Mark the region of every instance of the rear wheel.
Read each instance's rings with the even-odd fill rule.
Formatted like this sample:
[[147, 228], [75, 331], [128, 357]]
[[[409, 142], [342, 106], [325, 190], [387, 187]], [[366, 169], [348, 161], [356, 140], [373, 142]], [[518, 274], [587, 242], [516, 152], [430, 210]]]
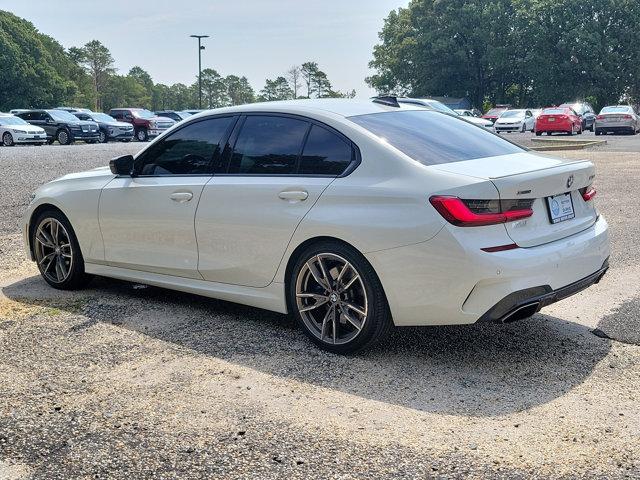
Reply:
[[42, 276], [47, 283], [56, 289], [69, 290], [81, 288], [87, 284], [91, 277], [85, 273], [83, 257], [75, 234], [69, 222], [61, 212], [54, 210], [42, 212], [35, 221], [31, 237], [31, 242], [36, 262]]
[[541, 136], [543, 132], [539, 131], [536, 131], [535, 134], [537, 136]]
[[12, 136], [9, 132], [5, 132], [3, 136], [2, 137], [2, 141], [5, 146], [14, 146], [14, 141]]
[[324, 349], [336, 353], [352, 353], [372, 345], [386, 336], [393, 324], [382, 286], [373, 268], [361, 254], [352, 248], [339, 242], [327, 241], [312, 245], [304, 250], [298, 258], [292, 270], [288, 285], [289, 303], [290, 308], [304, 332], [315, 344]]

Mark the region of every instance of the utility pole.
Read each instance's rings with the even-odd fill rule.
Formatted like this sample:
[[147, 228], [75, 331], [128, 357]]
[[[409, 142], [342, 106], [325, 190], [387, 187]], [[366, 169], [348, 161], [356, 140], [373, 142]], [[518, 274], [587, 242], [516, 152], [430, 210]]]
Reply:
[[198, 39], [198, 60], [199, 58], [198, 67], [198, 75], [199, 97], [199, 109], [202, 109], [202, 93], [201, 72], [201, 51], [205, 49], [205, 46], [201, 45], [201, 39], [210, 37], [207, 35], [190, 35], [190, 37]]

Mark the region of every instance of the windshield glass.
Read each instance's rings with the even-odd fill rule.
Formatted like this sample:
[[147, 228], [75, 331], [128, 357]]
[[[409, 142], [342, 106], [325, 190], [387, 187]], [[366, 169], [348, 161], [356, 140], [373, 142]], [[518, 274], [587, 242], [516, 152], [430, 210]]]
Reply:
[[61, 110], [48, 110], [47, 112], [54, 120], [62, 122], [77, 122], [80, 120], [72, 114], [68, 112]]
[[601, 111], [600, 113], [631, 113], [631, 107], [623, 106], [612, 106], [610, 107], [604, 107]]
[[26, 125], [29, 123], [24, 120], [18, 117], [12, 116], [0, 116], [0, 125]]
[[578, 103], [573, 103], [575, 104], [563, 104], [559, 106], [563, 107], [567, 107], [572, 108], [575, 112], [579, 114], [583, 114], [585, 110], [584, 106], [582, 104]]
[[489, 132], [462, 119], [427, 110], [422, 110], [379, 113], [349, 117], [350, 120], [363, 127], [415, 160], [425, 165], [433, 165], [523, 152], [525, 150]]
[[498, 116], [503, 113], [506, 109], [502, 108], [493, 108], [486, 112], [486, 115]]
[[154, 118], [155, 116], [151, 111], [142, 109], [140, 110], [133, 110], [132, 113], [135, 117], [140, 118], [147, 119]]
[[91, 116], [95, 121], [102, 122], [117, 122], [114, 118], [109, 115], [102, 113], [92, 113]]
[[506, 110], [501, 116], [501, 118], [513, 118], [524, 117], [525, 115], [525, 111], [523, 110]]
[[188, 112], [182, 111], [176, 113], [183, 119], [187, 118], [188, 117], [192, 116], [192, 114]]
[[452, 114], [454, 115], [458, 115], [455, 111], [451, 109], [442, 103], [438, 101], [434, 100], [426, 100], [425, 102], [430, 106], [436, 110], [446, 113]]
[[543, 110], [542, 114], [547, 115], [554, 115], [567, 114], [568, 110], [564, 108], [549, 108]]

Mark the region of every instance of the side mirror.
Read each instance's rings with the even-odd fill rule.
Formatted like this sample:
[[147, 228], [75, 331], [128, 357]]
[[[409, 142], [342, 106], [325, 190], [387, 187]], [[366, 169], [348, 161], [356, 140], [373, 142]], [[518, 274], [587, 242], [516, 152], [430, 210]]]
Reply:
[[133, 171], [134, 163], [134, 159], [132, 155], [127, 155], [112, 159], [109, 164], [111, 172], [116, 175], [131, 176]]

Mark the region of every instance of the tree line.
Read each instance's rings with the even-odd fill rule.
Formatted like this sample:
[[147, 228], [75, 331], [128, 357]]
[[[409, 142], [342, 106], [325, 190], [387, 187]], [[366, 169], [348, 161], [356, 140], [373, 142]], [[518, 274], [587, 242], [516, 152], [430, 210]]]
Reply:
[[[39, 108], [65, 105], [89, 108], [98, 111], [107, 111], [113, 107], [132, 106], [158, 110], [180, 110], [197, 108], [199, 99], [197, 74], [192, 84], [177, 83], [172, 85], [155, 83], [150, 74], [139, 66], [134, 66], [124, 75], [117, 72], [114, 59], [108, 48], [96, 39], [82, 46], [66, 49], [54, 39], [39, 32], [33, 24], [6, 11], [0, 11], [0, 80], [0, 112], [15, 108]], [[334, 89], [326, 73], [321, 70], [317, 62], [310, 61], [292, 67], [281, 76], [266, 80], [264, 87], [256, 93], [246, 77], [231, 74], [224, 76], [212, 68], [204, 68], [201, 75], [203, 108], [213, 108], [262, 101], [286, 100], [298, 98], [355, 97], [355, 91], [341, 92]]]
[[477, 108], [505, 102], [523, 106], [544, 106], [575, 99], [585, 99], [598, 107], [621, 101], [640, 102], [640, 1], [631, 0], [412, 0], [407, 7], [392, 11], [385, 20], [369, 66], [377, 72], [365, 80], [380, 93], [395, 93], [416, 96], [436, 96], [469, 97]]

